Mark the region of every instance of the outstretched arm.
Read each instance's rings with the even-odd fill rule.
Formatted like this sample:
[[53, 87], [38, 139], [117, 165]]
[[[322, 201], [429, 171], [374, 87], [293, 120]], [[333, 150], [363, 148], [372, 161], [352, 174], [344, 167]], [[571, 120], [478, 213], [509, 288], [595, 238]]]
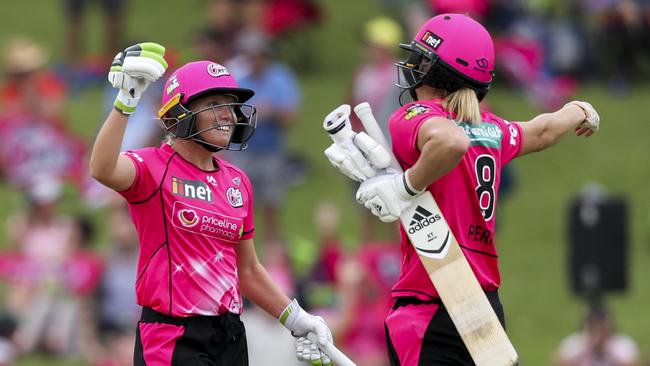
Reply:
[[518, 123], [521, 127], [523, 135], [522, 138], [523, 144], [519, 156], [534, 152], [541, 151], [556, 144], [570, 131], [575, 130], [576, 135], [588, 137], [598, 130], [599, 124], [599, 117], [597, 113], [589, 103], [581, 102], [570, 102], [556, 112], [542, 114], [537, 116], [528, 122]]

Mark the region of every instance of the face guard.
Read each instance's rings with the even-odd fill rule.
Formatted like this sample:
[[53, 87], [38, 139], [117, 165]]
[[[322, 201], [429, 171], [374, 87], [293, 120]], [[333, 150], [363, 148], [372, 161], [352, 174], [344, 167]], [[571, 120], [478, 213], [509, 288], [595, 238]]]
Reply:
[[[255, 107], [249, 104], [241, 103], [227, 103], [207, 107], [197, 111], [191, 111], [181, 104], [182, 94], [177, 94], [157, 113], [166, 131], [176, 138], [184, 140], [191, 139], [210, 151], [215, 152], [222, 150], [241, 151], [247, 148], [247, 142], [252, 136], [255, 130], [257, 121], [257, 112]], [[200, 135], [205, 132], [215, 129], [223, 131], [230, 128], [234, 129], [227, 144], [223, 147], [205, 141]], [[214, 122], [212, 126], [197, 131], [197, 116], [208, 113], [212, 115]], [[220, 121], [219, 116], [223, 115], [226, 108], [230, 117], [228, 121]]]
[[409, 51], [410, 55], [406, 61], [402, 61], [395, 63], [397, 70], [397, 81], [396, 86], [401, 89], [400, 98], [400, 104], [402, 104], [403, 95], [407, 90], [413, 100], [417, 100], [417, 96], [415, 90], [421, 86], [425, 85], [452, 92], [464, 87], [472, 89], [477, 93], [477, 96], [480, 102], [488, 92], [490, 87], [490, 83], [485, 83], [470, 79], [453, 68], [443, 60], [433, 51], [416, 41], [413, 41], [409, 44], [400, 44], [399, 47]]

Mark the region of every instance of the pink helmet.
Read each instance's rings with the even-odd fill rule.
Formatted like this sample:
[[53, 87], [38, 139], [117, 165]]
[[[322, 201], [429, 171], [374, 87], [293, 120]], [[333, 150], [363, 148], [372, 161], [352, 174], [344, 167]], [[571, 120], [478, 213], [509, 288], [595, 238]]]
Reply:
[[486, 29], [479, 23], [468, 16], [461, 14], [442, 14], [432, 18], [421, 27], [414, 40], [409, 44], [403, 44], [399, 46], [411, 52], [409, 60], [395, 64], [404, 74], [407, 84], [397, 83], [400, 88], [409, 90], [413, 96], [416, 88], [422, 85], [428, 85], [438, 88], [454, 91], [462, 87], [468, 87], [475, 90], [479, 99], [483, 98], [488, 91], [494, 75], [494, 48], [492, 38]]
[[185, 64], [174, 72], [168, 79], [164, 86], [161, 104], [161, 112], [174, 96], [180, 93], [181, 97], [179, 103], [186, 105], [189, 101], [204, 95], [219, 93], [234, 95], [238, 99], [237, 102], [242, 103], [250, 99], [255, 94], [252, 90], [239, 87], [227, 68], [217, 63], [209, 61], [197, 61]]
[[[188, 63], [179, 68], [169, 77], [164, 86], [162, 95], [161, 106], [158, 115], [165, 123], [168, 132], [174, 129], [173, 136], [183, 139], [193, 139], [205, 146], [205, 142], [197, 136], [200, 132], [194, 129], [195, 117], [194, 112], [189, 110], [187, 106], [192, 101], [200, 97], [213, 94], [227, 94], [236, 97], [236, 103], [231, 104], [238, 119], [231, 140], [238, 145], [239, 149], [244, 149], [246, 142], [252, 135], [256, 125], [256, 111], [254, 107], [243, 103], [250, 99], [254, 94], [253, 90], [239, 87], [236, 81], [227, 68], [217, 63], [210, 61], [198, 61]], [[170, 121], [174, 123], [166, 123]]]

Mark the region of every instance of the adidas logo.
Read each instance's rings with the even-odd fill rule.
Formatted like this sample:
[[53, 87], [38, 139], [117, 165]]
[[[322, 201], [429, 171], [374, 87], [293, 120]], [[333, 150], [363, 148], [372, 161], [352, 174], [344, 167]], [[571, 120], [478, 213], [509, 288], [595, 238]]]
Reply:
[[433, 214], [429, 211], [420, 206], [418, 206], [415, 211], [409, 224], [408, 233], [413, 234], [422, 229], [440, 220], [441, 218], [440, 214]]

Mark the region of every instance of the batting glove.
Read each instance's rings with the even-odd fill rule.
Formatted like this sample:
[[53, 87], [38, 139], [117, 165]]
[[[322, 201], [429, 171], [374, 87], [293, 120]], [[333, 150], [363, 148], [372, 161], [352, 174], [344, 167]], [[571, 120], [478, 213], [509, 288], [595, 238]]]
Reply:
[[291, 333], [295, 337], [305, 337], [309, 332], [316, 334], [319, 346], [325, 346], [329, 340], [331, 342], [331, 332], [322, 318], [309, 314], [303, 310], [295, 299], [288, 304], [281, 314], [279, 320]]
[[401, 173], [388, 173], [368, 180], [362, 183], [357, 191], [356, 198], [357, 202], [363, 205], [368, 209], [383, 222], [393, 222], [400, 218], [401, 214], [410, 206], [413, 199], [421, 194], [424, 190], [418, 190], [413, 187], [408, 178], [407, 172]]
[[353, 138], [348, 140], [341, 144], [334, 143], [326, 149], [324, 153], [332, 165], [339, 171], [353, 180], [358, 182], [362, 182], [377, 175], [382, 170], [386, 168], [390, 163], [390, 153], [382, 146], [364, 132], [355, 133]]
[[320, 349], [317, 344], [314, 343], [305, 337], [295, 337], [296, 355], [298, 360], [310, 362], [313, 366], [323, 366], [332, 365], [332, 362], [328, 355], [322, 351]]
[[[594, 108], [590, 103], [581, 101], [571, 101], [564, 106], [575, 105], [581, 108], [584, 112], [586, 117], [583, 122], [578, 125], [577, 129], [580, 135], [584, 134], [587, 130], [591, 130], [593, 134], [598, 131], [599, 127], [600, 118], [598, 114]], [[583, 130], [581, 134], [579, 131]]]
[[164, 58], [165, 48], [159, 44], [147, 42], [149, 43], [140, 43], [127, 48], [115, 56], [108, 75], [108, 80], [113, 87], [119, 90], [118, 94], [114, 103], [114, 107], [124, 114], [133, 114], [142, 94], [150, 84], [159, 79], [164, 73], [168, 65]]

